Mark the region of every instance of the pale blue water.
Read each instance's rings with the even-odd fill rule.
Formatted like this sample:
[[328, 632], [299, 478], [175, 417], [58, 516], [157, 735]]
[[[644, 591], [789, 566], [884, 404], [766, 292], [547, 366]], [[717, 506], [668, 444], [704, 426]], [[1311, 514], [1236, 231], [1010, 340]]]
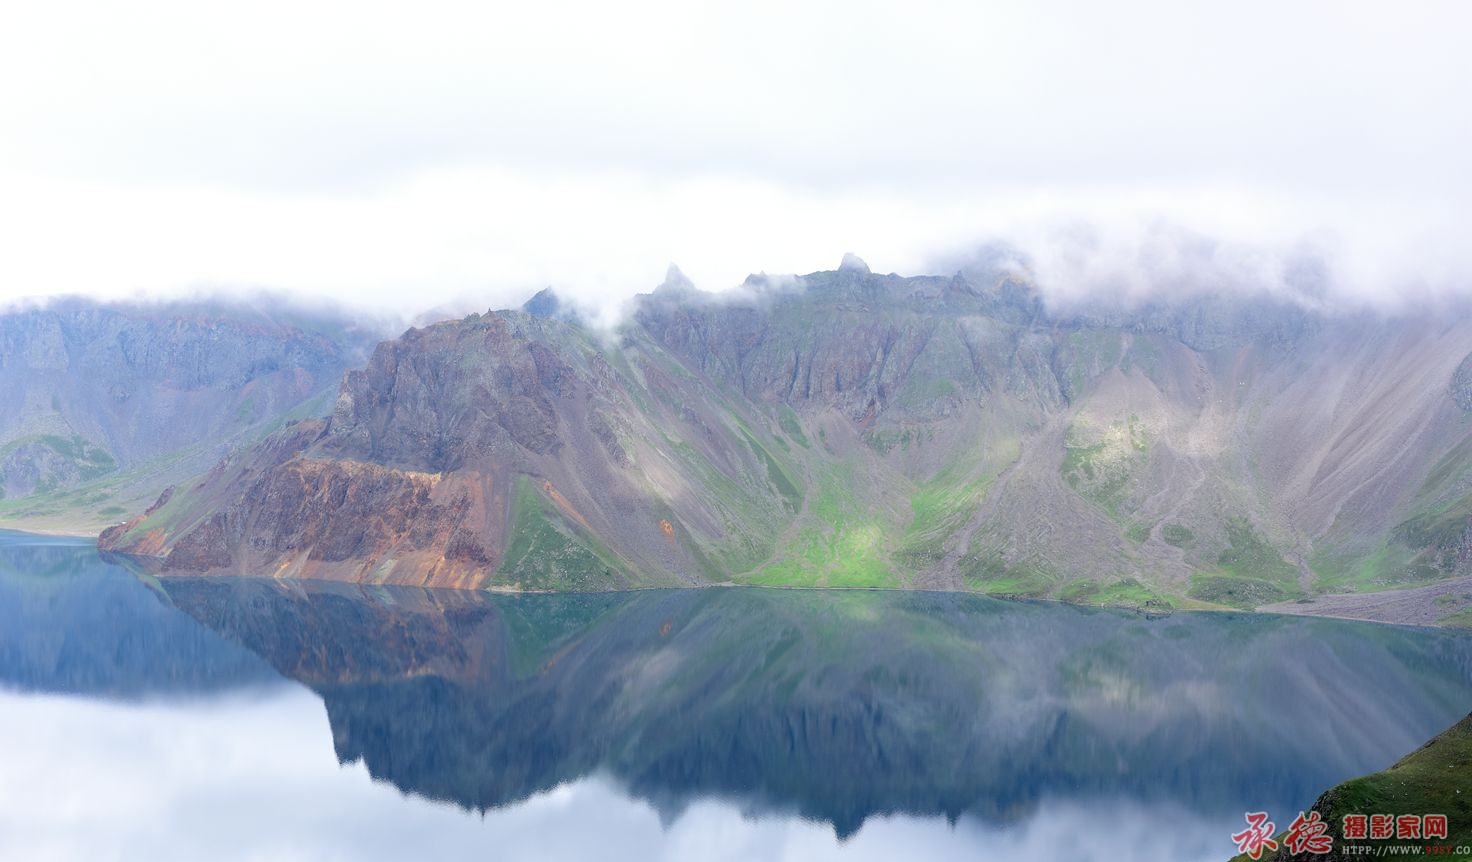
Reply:
[[1266, 809], [1283, 825], [1331, 784], [1387, 765], [1472, 709], [1472, 638], [1447, 632], [1249, 614], [1178, 614], [1165, 618], [950, 594], [721, 590], [573, 596], [491, 596], [453, 592], [227, 580], [155, 580], [101, 560], [88, 543], [0, 533], [0, 859], [826, 859], [1226, 859], [1245, 809]]

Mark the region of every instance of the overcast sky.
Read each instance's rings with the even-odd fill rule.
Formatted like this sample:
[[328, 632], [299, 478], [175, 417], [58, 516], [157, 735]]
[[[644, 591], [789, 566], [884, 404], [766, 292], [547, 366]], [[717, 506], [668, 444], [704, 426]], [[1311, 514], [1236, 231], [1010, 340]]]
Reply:
[[408, 312], [443, 303], [475, 308], [515, 303], [545, 284], [600, 305], [656, 285], [671, 261], [707, 290], [738, 284], [749, 271], [802, 272], [832, 267], [849, 250], [878, 270], [911, 274], [949, 267], [969, 248], [1000, 239], [1023, 251], [1054, 295], [1279, 285], [1304, 259], [1321, 260], [1331, 294], [1383, 302], [1466, 289], [1472, 270], [1472, 8], [1461, 2], [1079, 2], [587, 3], [149, 2], [84, 4], [10, 3], [0, 15], [0, 298], [69, 292], [114, 296], [227, 286], [282, 289]]

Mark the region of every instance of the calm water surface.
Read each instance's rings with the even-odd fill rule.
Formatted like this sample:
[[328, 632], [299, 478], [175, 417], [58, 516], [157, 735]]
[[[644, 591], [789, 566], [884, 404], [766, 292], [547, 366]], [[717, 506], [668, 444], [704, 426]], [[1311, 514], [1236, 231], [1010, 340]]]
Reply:
[[506, 596], [241, 580], [155, 580], [101, 560], [88, 543], [0, 534], [0, 859], [922, 859], [1226, 859], [1245, 809], [1267, 809], [1283, 825], [1334, 782], [1384, 767], [1472, 709], [1472, 639], [1451, 633], [1312, 619], [1229, 614], [1179, 614], [1166, 618], [948, 594], [711, 590], [568, 596]]

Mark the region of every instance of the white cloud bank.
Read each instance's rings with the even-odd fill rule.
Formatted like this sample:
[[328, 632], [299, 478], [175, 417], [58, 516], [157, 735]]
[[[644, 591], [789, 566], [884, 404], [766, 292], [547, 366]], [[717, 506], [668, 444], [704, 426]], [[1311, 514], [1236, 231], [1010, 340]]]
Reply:
[[495, 859], [549, 862], [596, 859], [624, 862], [700, 859], [713, 862], [932, 859], [1144, 862], [1164, 858], [1188, 862], [1222, 859], [1239, 816], [1206, 816], [1169, 803], [1143, 804], [1128, 800], [1043, 800], [1035, 815], [1001, 828], [964, 815], [951, 828], [939, 817], [884, 816], [871, 818], [846, 843], [837, 841], [831, 826], [785, 813], [751, 817], [738, 803], [696, 798], [670, 823], [645, 802], [631, 799], [609, 777], [590, 775], [480, 815], [404, 793], [388, 783], [371, 781], [362, 762], [338, 766], [322, 700], [294, 684], [274, 691], [194, 701], [122, 704], [50, 695], [22, 695], [0, 689], [0, 756], [6, 780], [0, 783], [0, 859], [51, 860], [260, 860]]
[[480, 308], [515, 303], [546, 284], [600, 307], [657, 283], [670, 260], [706, 289], [735, 285], [751, 270], [800, 272], [833, 267], [845, 250], [862, 254], [876, 271], [927, 272], [979, 242], [1006, 241], [1025, 253], [1055, 296], [1285, 285], [1317, 258], [1328, 297], [1384, 306], [1467, 291], [1472, 284], [1471, 56], [1460, 40], [1472, 19], [1466, 4], [1335, 2], [1193, 4], [1128, 2], [629, 4], [257, 3], [228, 8], [183, 2], [23, 4], [5, 12], [0, 34], [0, 298], [71, 292], [116, 296], [227, 286], [276, 288], [410, 313], [438, 304]]

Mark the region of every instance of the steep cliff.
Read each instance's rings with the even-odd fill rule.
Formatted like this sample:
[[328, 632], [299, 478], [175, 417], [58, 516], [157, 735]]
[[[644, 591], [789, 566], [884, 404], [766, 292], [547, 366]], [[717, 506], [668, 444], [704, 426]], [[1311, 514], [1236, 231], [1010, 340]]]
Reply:
[[731, 295], [702, 294], [676, 275], [637, 302], [630, 320], [612, 334], [587, 327], [546, 293], [519, 311], [494, 312], [414, 330], [379, 346], [364, 369], [346, 374], [329, 419], [296, 425], [180, 489], [152, 512], [103, 535], [104, 549], [156, 556], [163, 571], [287, 575], [360, 581], [525, 589], [598, 589], [719, 582], [822, 586], [936, 587], [1141, 606], [1165, 601], [1250, 606], [1324, 589], [1376, 589], [1431, 580], [1471, 569], [1472, 421], [1459, 403], [1460, 365], [1472, 349], [1472, 319], [1327, 318], [1282, 303], [1205, 300], [1111, 314], [1048, 312], [1028, 285], [1006, 275], [902, 278], [853, 265], [797, 278], [754, 277]]

